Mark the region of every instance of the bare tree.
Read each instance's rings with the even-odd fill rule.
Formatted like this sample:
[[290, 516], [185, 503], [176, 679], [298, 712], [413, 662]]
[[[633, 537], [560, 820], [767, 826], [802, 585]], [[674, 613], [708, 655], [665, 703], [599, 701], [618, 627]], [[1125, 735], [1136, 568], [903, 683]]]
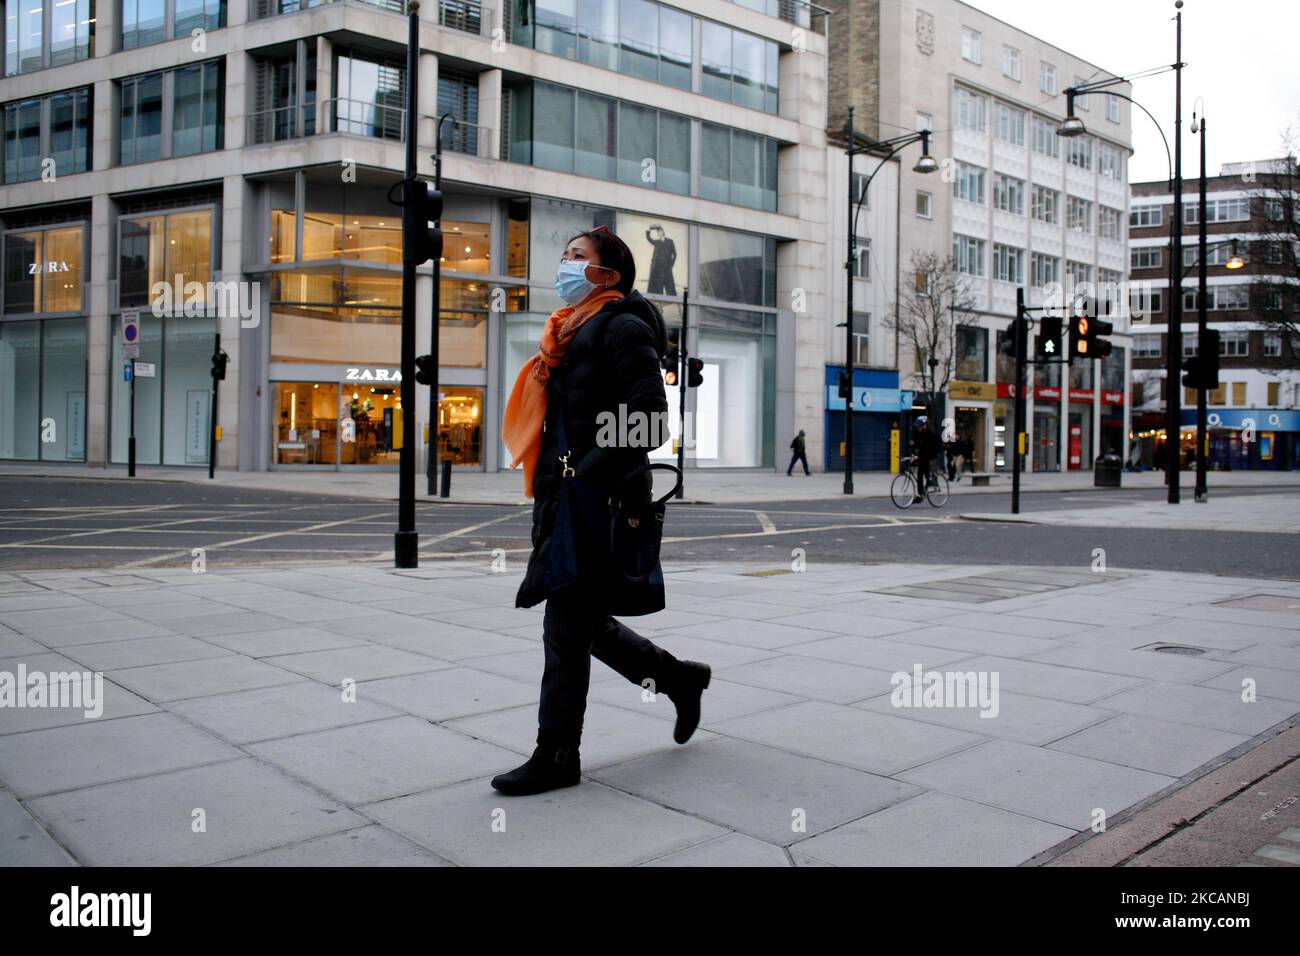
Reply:
[[1250, 196], [1259, 210], [1257, 220], [1259, 240], [1249, 243], [1249, 251], [1258, 273], [1250, 294], [1252, 310], [1266, 334], [1280, 338], [1281, 355], [1262, 357], [1261, 372], [1300, 368], [1300, 164], [1300, 135], [1290, 130], [1283, 135], [1283, 157], [1260, 164], [1252, 164], [1243, 175], [1251, 183]]
[[909, 271], [900, 283], [901, 295], [893, 316], [885, 323], [898, 337], [901, 345], [900, 352], [911, 352], [916, 362], [912, 376], [920, 392], [926, 393], [927, 413], [937, 421], [943, 410], [938, 407], [939, 395], [945, 392], [956, 375], [959, 358], [956, 339], [958, 327], [974, 325], [976, 320], [975, 301], [964, 274], [959, 272], [954, 257], [931, 252], [917, 251], [910, 256]]

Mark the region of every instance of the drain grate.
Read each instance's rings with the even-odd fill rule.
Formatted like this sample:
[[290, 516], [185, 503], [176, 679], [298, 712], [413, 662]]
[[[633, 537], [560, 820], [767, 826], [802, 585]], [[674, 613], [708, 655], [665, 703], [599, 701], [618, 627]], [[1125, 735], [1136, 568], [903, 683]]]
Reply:
[[984, 603], [1106, 582], [1121, 579], [1128, 575], [1111, 571], [1100, 573], [1063, 569], [1021, 569], [994, 571], [878, 589], [866, 589], [871, 593], [973, 604]]
[[1198, 656], [1206, 653], [1206, 649], [1181, 645], [1163, 644], [1158, 644], [1141, 649], [1150, 650], [1155, 652], [1187, 656]]

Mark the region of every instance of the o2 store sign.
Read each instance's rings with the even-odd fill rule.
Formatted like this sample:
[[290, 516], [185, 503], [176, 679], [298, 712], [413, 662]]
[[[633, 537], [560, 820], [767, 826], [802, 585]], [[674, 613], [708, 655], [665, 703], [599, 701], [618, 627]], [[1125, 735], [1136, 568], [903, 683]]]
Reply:
[[378, 368], [351, 368], [346, 369], [346, 382], [402, 382], [401, 369]]

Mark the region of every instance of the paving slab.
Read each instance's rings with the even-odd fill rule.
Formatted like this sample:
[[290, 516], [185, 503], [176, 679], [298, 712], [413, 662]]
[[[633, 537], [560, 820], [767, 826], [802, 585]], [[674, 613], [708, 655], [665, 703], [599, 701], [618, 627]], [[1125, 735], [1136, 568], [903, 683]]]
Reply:
[[238, 758], [241, 752], [170, 714], [158, 713], [111, 720], [86, 720], [79, 724], [0, 736], [0, 780], [19, 797], [26, 798]]
[[371, 824], [347, 831], [243, 856], [215, 865], [226, 867], [441, 867], [450, 865], [431, 852], [416, 845], [378, 824]]
[[1259, 733], [1293, 716], [1300, 710], [1294, 702], [1277, 700], [1243, 701], [1241, 693], [1211, 688], [1159, 682], [1150, 683], [1097, 701], [1097, 706], [1133, 714], [1179, 721], [1193, 727], [1205, 727], [1249, 736]]
[[1247, 735], [1237, 734], [1165, 720], [1127, 714], [1120, 714], [1102, 722], [1051, 743], [1050, 749], [1086, 756], [1116, 764], [1150, 771], [1174, 777], [1181, 777], [1249, 739]]
[[888, 777], [935, 758], [984, 742], [986, 737], [908, 719], [869, 712], [860, 708], [809, 701], [712, 724], [721, 733]]
[[799, 854], [836, 866], [963, 867], [1013, 866], [1074, 835], [1073, 830], [1026, 816], [931, 790], [795, 844]]
[[443, 786], [488, 773], [499, 773], [514, 766], [515, 756], [495, 746], [406, 715], [388, 719], [247, 745], [248, 751], [351, 806]]
[[[969, 706], [915, 707], [896, 707], [890, 694], [853, 705], [874, 712], [928, 722], [976, 734], [1018, 741], [1041, 746], [1113, 716], [1113, 712], [1066, 702], [1008, 692], [1000, 687], [997, 696], [988, 709], [982, 708], [979, 701], [968, 702]], [[952, 669], [963, 672], [975, 670], [964, 663]]]
[[648, 861], [728, 833], [723, 828], [586, 780], [575, 787], [527, 798], [508, 798], [492, 790], [485, 778], [362, 807], [364, 813], [455, 864], [473, 866], [625, 866]]
[[[365, 818], [253, 759], [244, 759], [36, 798], [31, 808], [81, 863], [93, 866], [171, 866], [209, 863], [341, 830], [352, 829], [366, 822]], [[202, 811], [203, 831], [196, 832], [200, 818], [194, 811]]]
[[1102, 809], [1109, 817], [1174, 783], [1175, 778], [1011, 741], [995, 740], [899, 774], [898, 778], [916, 785], [1080, 831], [1092, 826], [1094, 809]]
[[450, 663], [424, 655], [376, 644], [361, 644], [353, 647], [265, 657], [263, 662], [332, 686], [340, 686], [345, 679], [360, 682], [426, 672], [453, 667]]
[[790, 867], [791, 862], [782, 848], [739, 833], [731, 833], [674, 853], [640, 864], [647, 867]]
[[248, 689], [294, 683], [306, 679], [285, 669], [242, 657], [233, 655], [206, 660], [144, 666], [106, 672], [106, 677], [151, 701], [161, 702], [226, 693]]
[[[784, 655], [779, 657], [726, 669], [725, 676], [728, 681], [764, 688], [800, 698], [847, 704], [892, 691], [892, 672], [799, 655]], [[713, 691], [711, 685], [706, 694]]]
[[892, 674], [899, 671], [910, 673], [918, 663], [926, 670], [962, 661], [973, 656], [965, 651], [940, 648], [888, 639], [856, 636], [839, 636], [782, 648], [789, 653], [884, 671]]
[[400, 716], [399, 711], [360, 698], [346, 701], [340, 689], [327, 687], [308, 680], [288, 685], [242, 691], [170, 702], [167, 709], [235, 745], [288, 737], [352, 724]]
[[631, 761], [590, 771], [589, 775], [620, 790], [742, 832], [774, 845], [786, 846], [916, 794], [918, 789], [891, 779], [740, 740], [719, 738], [691, 747], [653, 754]]
[[76, 862], [31, 816], [11, 793], [0, 790], [0, 867], [52, 867], [75, 866]]
[[[715, 674], [702, 698], [700, 726], [708, 728], [719, 721], [799, 702], [799, 697], [725, 680]], [[641, 686], [633, 684], [620, 677], [616, 680], [599, 683], [590, 689], [588, 699], [617, 706], [663, 720], [676, 722], [676, 709], [668, 695], [656, 694], [647, 699]]]
[[87, 668], [94, 670], [107, 670], [226, 656], [232, 653], [228, 650], [188, 636], [171, 635], [169, 636], [65, 646], [61, 649], [65, 654]]
[[368, 642], [312, 626], [292, 626], [270, 630], [205, 636], [202, 640], [210, 644], [256, 659], [279, 655], [364, 646]]

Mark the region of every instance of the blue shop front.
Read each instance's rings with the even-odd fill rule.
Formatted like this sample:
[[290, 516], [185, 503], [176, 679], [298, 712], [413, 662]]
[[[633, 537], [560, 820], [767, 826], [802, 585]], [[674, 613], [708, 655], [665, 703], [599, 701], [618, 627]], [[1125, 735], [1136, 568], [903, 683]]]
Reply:
[[[867, 471], [889, 471], [891, 467], [891, 431], [906, 427], [905, 417], [910, 416], [914, 393], [899, 389], [898, 371], [854, 368], [852, 387], [853, 469]], [[838, 395], [838, 378], [843, 366], [826, 366], [825, 445], [825, 470], [842, 470], [845, 465], [840, 443], [845, 441], [846, 401]]]
[[[1208, 462], [1211, 470], [1300, 470], [1300, 410], [1261, 408], [1233, 408], [1229, 409], [1210, 409], [1207, 414]], [[1183, 407], [1181, 432], [1185, 460], [1191, 468], [1195, 452], [1196, 408]]]

